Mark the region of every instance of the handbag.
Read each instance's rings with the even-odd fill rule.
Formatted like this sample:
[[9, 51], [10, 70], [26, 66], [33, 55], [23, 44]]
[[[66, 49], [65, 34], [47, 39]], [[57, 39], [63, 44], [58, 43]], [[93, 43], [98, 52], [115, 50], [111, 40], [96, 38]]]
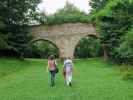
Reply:
[[58, 67], [55, 68], [55, 73], [58, 73], [59, 71]]
[[56, 64], [55, 65], [55, 61], [54, 60], [55, 68], [55, 73], [58, 73], [59, 71], [59, 70]]

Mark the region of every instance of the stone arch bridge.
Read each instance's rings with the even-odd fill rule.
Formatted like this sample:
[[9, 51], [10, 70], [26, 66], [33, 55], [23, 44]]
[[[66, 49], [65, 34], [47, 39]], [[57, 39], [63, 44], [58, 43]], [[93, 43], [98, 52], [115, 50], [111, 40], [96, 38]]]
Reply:
[[77, 45], [81, 38], [86, 37], [84, 36], [91, 35], [98, 36], [98, 34], [95, 29], [95, 28], [92, 24], [74, 23], [67, 23], [65, 24], [49, 26], [43, 25], [39, 25], [31, 26], [30, 31], [32, 35], [34, 40], [33, 41], [39, 40], [42, 39], [47, 40], [55, 44], [59, 50], [60, 59], [61, 58], [67, 57], [71, 57], [73, 58], [74, 53], [76, 45]]

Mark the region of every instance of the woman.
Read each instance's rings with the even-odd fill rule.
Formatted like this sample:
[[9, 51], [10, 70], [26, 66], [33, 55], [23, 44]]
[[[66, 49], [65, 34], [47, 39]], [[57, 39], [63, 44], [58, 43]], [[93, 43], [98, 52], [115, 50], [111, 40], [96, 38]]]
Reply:
[[73, 64], [71, 58], [67, 58], [64, 63], [65, 74], [67, 75], [65, 75], [66, 83], [67, 85], [71, 86], [72, 84], [72, 70]]
[[56, 60], [55, 60], [53, 55], [51, 55], [48, 59], [48, 67], [47, 67], [50, 73], [51, 81], [50, 82], [50, 86], [52, 86], [52, 88], [55, 84], [55, 77], [56, 71], [55, 73], [57, 62], [56, 64]]

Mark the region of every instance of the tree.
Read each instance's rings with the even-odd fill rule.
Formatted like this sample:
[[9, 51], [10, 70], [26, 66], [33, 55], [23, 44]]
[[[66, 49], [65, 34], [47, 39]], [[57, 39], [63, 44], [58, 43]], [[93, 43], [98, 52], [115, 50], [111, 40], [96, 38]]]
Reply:
[[[124, 48], [124, 46], [122, 46], [126, 43], [122, 41], [126, 41], [128, 40], [122, 38], [127, 34], [127, 31], [130, 31], [132, 27], [133, 23], [133, 9], [132, 11], [133, 5], [133, 1], [129, 0], [114, 0], [107, 3], [107, 5], [102, 10], [97, 13], [94, 19], [95, 19], [95, 23], [97, 24], [97, 30], [99, 31], [101, 38], [101, 43], [106, 44], [106, 45], [108, 52], [110, 60], [119, 63], [123, 63], [125, 62], [124, 59], [129, 58], [131, 59], [130, 54], [131, 56], [131, 51], [129, 56], [129, 53], [128, 55], [129, 57], [122, 58], [125, 57], [122, 55], [126, 55], [127, 52], [123, 52]], [[130, 48], [128, 47], [127, 49], [125, 45], [125, 50], [128, 49]], [[121, 49], [118, 48], [120, 47]], [[127, 62], [128, 63], [131, 61]]]
[[104, 8], [109, 0], [90, 0], [89, 3], [89, 4], [91, 7], [92, 8], [91, 13], [100, 11], [100, 10]]
[[7, 43], [8, 47], [9, 50], [13, 50], [14, 51], [20, 55], [21, 55], [25, 47], [24, 47], [28, 42], [31, 37], [30, 37], [28, 33], [28, 29], [26, 29], [27, 26], [32, 23], [35, 18], [36, 13], [35, 13], [37, 9], [37, 6], [40, 1], [41, 0], [1, 0], [0, 3], [0, 23], [2, 22], [5, 26], [4, 28], [3, 25], [0, 29], [0, 32], [4, 35], [2, 36], [7, 37], [7, 41], [4, 43]]
[[1, 0], [0, 3], [0, 7], [1, 5], [0, 9], [1, 17], [3, 17], [4, 22], [7, 24], [12, 25], [12, 24], [21, 25], [29, 24], [34, 17], [34, 12], [36, 11], [38, 3], [41, 1], [39, 0]]
[[85, 12], [80, 11], [80, 9], [79, 9], [72, 4], [68, 2], [66, 2], [66, 4], [63, 8], [56, 10], [58, 11], [54, 13], [56, 14], [48, 15], [44, 18], [44, 24], [49, 25], [59, 24], [68, 23], [74, 23], [78, 22], [85, 23], [89, 23], [90, 21], [89, 16], [84, 13]]

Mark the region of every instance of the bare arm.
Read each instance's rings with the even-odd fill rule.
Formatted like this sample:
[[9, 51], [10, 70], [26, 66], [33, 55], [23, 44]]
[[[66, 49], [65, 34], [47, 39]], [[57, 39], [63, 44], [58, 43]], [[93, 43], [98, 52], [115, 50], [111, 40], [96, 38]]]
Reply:
[[55, 59], [55, 64], [57, 67], [57, 61]]

